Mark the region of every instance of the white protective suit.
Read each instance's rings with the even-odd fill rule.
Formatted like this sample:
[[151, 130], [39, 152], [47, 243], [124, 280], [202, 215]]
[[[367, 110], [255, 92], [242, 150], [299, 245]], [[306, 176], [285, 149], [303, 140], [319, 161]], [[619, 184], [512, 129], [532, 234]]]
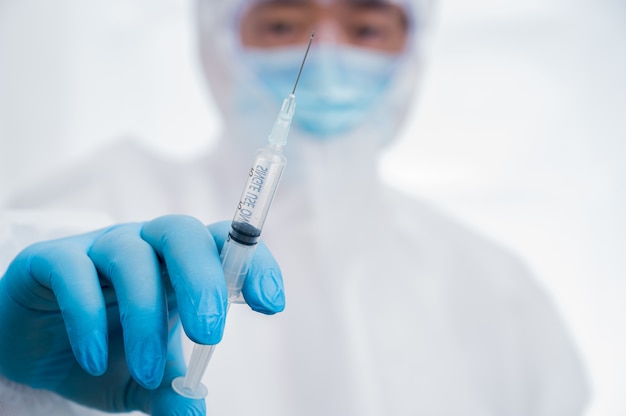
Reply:
[[[377, 177], [377, 158], [381, 147], [395, 135], [416, 84], [417, 46], [412, 44], [410, 54], [386, 99], [391, 110], [348, 135], [331, 141], [312, 141], [294, 127], [287, 148], [288, 166], [262, 235], [282, 266], [288, 303], [284, 313], [269, 317], [253, 313], [244, 306], [231, 307], [225, 335], [206, 373], [208, 415], [304, 416], [311, 415], [370, 415], [559, 416], [582, 415], [589, 394], [577, 350], [551, 302], [518, 259], [428, 206], [389, 189]], [[255, 148], [262, 146], [278, 108], [259, 91], [246, 68], [238, 67], [233, 24], [236, 1], [218, 0], [199, 3], [202, 56], [210, 85], [224, 116], [227, 135], [213, 155], [184, 163], [166, 160], [126, 141], [104, 150], [92, 159], [50, 177], [14, 200], [2, 219], [2, 268], [26, 243], [112, 222], [139, 221], [170, 213], [186, 213], [207, 222], [231, 218]], [[28, 414], [71, 414], [67, 403], [55, 396], [2, 382], [0, 389], [0, 409], [16, 407]], [[250, 107], [241, 109], [232, 98], [236, 83], [249, 83]], [[73, 230], [63, 230], [60, 222], [73, 224]], [[71, 405], [76, 414], [86, 414], [84, 409]]]

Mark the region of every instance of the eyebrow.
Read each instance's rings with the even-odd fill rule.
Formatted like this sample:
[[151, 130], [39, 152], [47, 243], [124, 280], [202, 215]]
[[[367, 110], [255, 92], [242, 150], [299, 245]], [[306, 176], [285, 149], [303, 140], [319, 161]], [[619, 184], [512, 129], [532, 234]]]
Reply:
[[[357, 6], [383, 8], [393, 7], [395, 5], [392, 1], [388, 0], [345, 0], [344, 3], [351, 5]], [[314, 0], [258, 0], [256, 3], [260, 5], [294, 5], [315, 4], [318, 2]]]
[[395, 5], [391, 2], [392, 1], [387, 0], [348, 0], [347, 3], [358, 6], [381, 7], [391, 7]]
[[[398, 4], [390, 0], [339, 0], [342, 4], [364, 11], [378, 11], [386, 13], [391, 11], [398, 7]], [[306, 7], [318, 4], [318, 0], [256, 0], [256, 6], [261, 8], [272, 7]], [[403, 20], [402, 24], [406, 27], [408, 26], [408, 22], [404, 13], [401, 20]]]
[[271, 5], [288, 6], [297, 5], [312, 4], [317, 3], [313, 0], [258, 0], [260, 1], [255, 1], [256, 5], [268, 5], [273, 6]]

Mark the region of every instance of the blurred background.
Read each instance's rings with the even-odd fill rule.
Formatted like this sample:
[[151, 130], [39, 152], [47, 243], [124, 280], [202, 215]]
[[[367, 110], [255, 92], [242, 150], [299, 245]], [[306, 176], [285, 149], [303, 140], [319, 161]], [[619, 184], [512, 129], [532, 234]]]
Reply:
[[[384, 156], [381, 166], [384, 177], [394, 186], [423, 198], [522, 255], [530, 265], [543, 286], [552, 294], [584, 356], [594, 392], [588, 416], [626, 415], [626, 218], [626, 3], [622, 0], [442, 0], [435, 7], [422, 89], [403, 135]], [[202, 79], [195, 50], [192, 0], [0, 0], [0, 203], [22, 185], [111, 141], [130, 136], [170, 157], [184, 157], [211, 149], [221, 125]]]

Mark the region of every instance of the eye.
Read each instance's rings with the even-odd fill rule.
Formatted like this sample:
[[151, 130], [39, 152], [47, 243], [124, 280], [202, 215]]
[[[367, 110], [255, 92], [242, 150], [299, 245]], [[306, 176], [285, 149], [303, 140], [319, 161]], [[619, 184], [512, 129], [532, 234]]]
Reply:
[[290, 36], [294, 35], [297, 31], [298, 25], [293, 22], [286, 20], [275, 20], [265, 22], [261, 25], [260, 30], [263, 35], [274, 36], [279, 36], [283, 37]]
[[272, 19], [259, 22], [254, 34], [255, 42], [260, 46], [271, 47], [301, 43], [305, 36], [307, 27], [306, 23], [296, 19]]
[[264, 0], [256, 2], [241, 16], [240, 29], [242, 43], [246, 46], [268, 48], [299, 44], [305, 42], [308, 38], [307, 32], [317, 14], [313, 3], [309, 1]]
[[347, 39], [352, 45], [384, 51], [395, 52], [400, 52], [404, 45], [407, 35], [406, 15], [403, 9], [386, 1], [377, 2], [349, 3], [342, 12], [342, 22]]
[[363, 41], [368, 41], [378, 39], [383, 39], [387, 36], [387, 31], [384, 27], [374, 25], [366, 24], [360, 24], [362, 25], [357, 25], [352, 28], [352, 34], [354, 38]]
[[262, 2], [251, 8], [241, 19], [241, 33], [243, 45], [269, 48], [296, 44], [304, 42], [308, 39], [307, 30], [312, 24], [313, 14], [307, 4], [294, 3], [288, 5], [269, 2]]

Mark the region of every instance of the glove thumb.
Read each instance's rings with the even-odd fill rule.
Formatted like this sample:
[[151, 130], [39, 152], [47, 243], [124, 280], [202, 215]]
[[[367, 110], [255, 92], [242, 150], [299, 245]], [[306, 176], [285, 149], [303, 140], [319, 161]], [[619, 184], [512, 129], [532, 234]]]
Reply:
[[168, 348], [168, 355], [165, 367], [163, 380], [157, 389], [151, 390], [142, 387], [133, 381], [135, 388], [129, 391], [127, 399], [136, 408], [154, 416], [206, 416], [206, 405], [204, 399], [190, 399], [182, 396], [175, 392], [171, 386], [171, 383], [174, 378], [184, 375], [186, 366], [182, 350], [180, 321], [178, 322], [170, 336], [170, 340]]
[[134, 403], [134, 407], [148, 414], [155, 416], [206, 416], [206, 408], [205, 401], [201, 399], [196, 400], [183, 397], [174, 391], [171, 386], [171, 380], [185, 373], [180, 369], [184, 368], [184, 364], [169, 361], [166, 365], [164, 377], [162, 383], [157, 389], [153, 390], [146, 389], [133, 382], [136, 388], [129, 392], [128, 402]]

